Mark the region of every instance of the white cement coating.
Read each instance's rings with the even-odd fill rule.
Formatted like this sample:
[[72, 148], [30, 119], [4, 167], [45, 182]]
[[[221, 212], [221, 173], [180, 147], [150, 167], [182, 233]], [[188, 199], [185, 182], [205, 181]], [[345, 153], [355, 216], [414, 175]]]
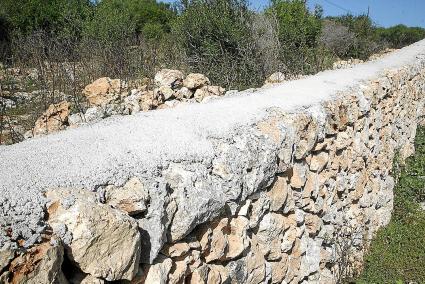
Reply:
[[258, 91], [252, 94], [227, 97], [204, 104], [193, 104], [165, 110], [160, 110], [128, 116], [113, 117], [95, 124], [69, 130], [9, 146], [0, 146], [0, 197], [13, 199], [22, 197], [38, 191], [56, 187], [82, 187], [91, 189], [99, 185], [110, 183], [121, 184], [131, 177], [164, 164], [168, 161], [189, 160], [203, 160], [213, 155], [212, 144], [208, 137], [224, 137], [231, 134], [238, 126], [249, 125], [266, 114], [266, 110], [272, 107], [277, 107], [283, 110], [290, 111], [331, 99], [338, 92], [355, 86], [366, 80], [372, 79], [387, 69], [398, 68], [415, 61], [420, 56], [425, 56], [425, 39], [415, 44], [393, 53], [379, 60], [358, 65], [349, 69], [322, 72], [314, 76], [299, 80], [287, 82], [271, 88]]

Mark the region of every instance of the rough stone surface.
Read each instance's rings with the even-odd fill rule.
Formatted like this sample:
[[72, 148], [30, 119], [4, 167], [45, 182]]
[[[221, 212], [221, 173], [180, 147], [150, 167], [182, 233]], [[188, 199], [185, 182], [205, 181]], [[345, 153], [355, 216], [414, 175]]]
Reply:
[[209, 80], [205, 75], [197, 73], [190, 73], [183, 81], [183, 86], [191, 90], [195, 89], [208, 85], [210, 85], [210, 81]]
[[182, 85], [184, 76], [182, 72], [178, 70], [164, 69], [162, 69], [156, 74], [154, 78], [154, 82], [157, 87], [169, 87], [173, 89], [175, 89]]
[[54, 283], [58, 284], [67, 283], [61, 269], [61, 263], [62, 265], [64, 251], [61, 243], [53, 240], [52, 244], [48, 241], [33, 247], [25, 253], [14, 259], [10, 265], [9, 272], [10, 272], [8, 281], [5, 283], [29, 283], [33, 284], [44, 283]]
[[215, 96], [221, 96], [224, 94], [225, 90], [225, 89], [219, 86], [205, 86], [200, 88], [195, 91], [194, 96], [195, 100], [199, 102], [203, 101], [206, 97]]
[[111, 79], [108, 77], [103, 77], [96, 80], [92, 83], [86, 86], [83, 91], [83, 95], [85, 95], [90, 105], [95, 106], [103, 106], [109, 103], [113, 100], [117, 99], [117, 94], [119, 94], [121, 90], [121, 81], [118, 79]]
[[67, 256], [78, 265], [82, 271], [96, 277], [105, 279], [109, 281], [124, 279], [130, 280], [136, 275], [140, 256], [140, 235], [137, 227], [137, 223], [125, 214], [106, 205], [98, 204], [92, 193], [86, 191], [70, 190], [61, 189], [47, 192], [47, 197], [51, 201], [48, 209], [49, 217], [48, 221], [53, 230], [64, 239]]
[[[283, 281], [289, 282], [335, 283], [340, 255], [336, 246], [341, 235], [348, 241], [349, 272], [358, 267], [363, 258], [363, 250], [378, 229], [389, 222], [392, 210], [394, 181], [390, 176], [393, 157], [400, 150], [407, 155], [411, 154], [417, 123], [422, 120], [425, 86], [425, 40], [372, 62], [358, 65], [352, 68], [325, 72], [300, 80], [288, 82], [255, 92], [247, 92], [203, 103], [121, 117], [113, 117], [94, 124], [27, 141], [13, 146], [0, 146], [0, 226], [0, 248], [10, 241], [26, 252], [40, 244], [49, 223], [65, 245], [66, 257], [91, 276], [108, 280], [135, 279], [141, 257], [142, 267], [159, 264], [167, 247], [174, 248], [167, 258], [173, 263], [157, 269], [166, 275], [154, 279], [171, 283], [208, 282], [262, 283]], [[132, 217], [115, 203], [114, 208], [107, 201], [109, 187], [123, 189], [133, 177], [143, 184], [143, 198], [139, 200], [132, 194], [114, 200], [129, 199], [141, 209]], [[322, 161], [323, 151], [328, 154], [327, 162]], [[149, 102], [157, 100], [151, 92]]]
[[68, 123], [68, 119], [70, 112], [70, 103], [65, 101], [57, 104], [50, 105], [48, 109], [38, 118], [32, 131], [32, 135], [35, 136], [56, 132], [60, 130], [65, 128]]

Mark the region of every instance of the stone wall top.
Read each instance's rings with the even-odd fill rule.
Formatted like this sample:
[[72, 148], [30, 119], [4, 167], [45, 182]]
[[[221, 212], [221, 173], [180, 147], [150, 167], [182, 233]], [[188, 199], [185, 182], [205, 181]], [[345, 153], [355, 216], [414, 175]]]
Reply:
[[212, 101], [204, 104], [188, 105], [172, 109], [161, 110], [122, 117], [113, 117], [98, 123], [27, 141], [12, 146], [0, 146], [0, 188], [3, 195], [10, 191], [15, 195], [17, 188], [21, 191], [66, 186], [93, 189], [100, 185], [109, 184], [121, 185], [132, 176], [138, 175], [154, 170], [173, 161], [200, 161], [210, 158], [213, 153], [212, 140], [230, 136], [239, 128], [259, 121], [269, 113], [270, 109], [276, 108], [288, 112], [318, 104], [322, 101], [331, 100], [339, 92], [358, 86], [364, 81], [375, 78], [386, 70], [395, 69], [425, 60], [425, 39], [393, 53], [381, 59], [356, 66], [349, 69], [326, 71], [304, 79], [288, 82], [269, 88]]

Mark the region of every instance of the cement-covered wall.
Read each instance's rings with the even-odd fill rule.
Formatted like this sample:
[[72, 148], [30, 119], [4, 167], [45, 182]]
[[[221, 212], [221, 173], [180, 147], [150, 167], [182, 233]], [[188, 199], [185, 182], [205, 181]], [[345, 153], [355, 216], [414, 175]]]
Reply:
[[96, 124], [0, 148], [0, 282], [27, 283], [96, 283], [125, 279], [141, 283], [333, 283], [361, 267], [362, 255], [376, 230], [389, 222], [392, 208], [394, 180], [391, 176], [393, 161], [396, 154], [402, 159], [413, 153], [413, 145], [417, 124], [423, 118], [425, 95], [425, 40], [377, 61], [344, 70], [329, 71], [304, 79], [207, 103], [125, 117], [112, 118]]

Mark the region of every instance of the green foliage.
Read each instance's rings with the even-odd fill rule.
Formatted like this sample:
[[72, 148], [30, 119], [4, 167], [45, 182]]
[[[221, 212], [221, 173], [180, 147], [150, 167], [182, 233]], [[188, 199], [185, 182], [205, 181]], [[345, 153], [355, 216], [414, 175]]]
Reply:
[[388, 28], [378, 28], [377, 33], [380, 39], [388, 43], [390, 47], [395, 48], [400, 48], [414, 43], [425, 38], [425, 29], [418, 27], [408, 27], [404, 25], [398, 25]]
[[[243, 0], [194, 0], [183, 4], [181, 14], [176, 20], [173, 27], [173, 34], [176, 40], [183, 48], [188, 58], [188, 62], [191, 68], [199, 72], [205, 72], [213, 81], [222, 83], [228, 87], [245, 87], [251, 85], [255, 80], [253, 77], [249, 78], [245, 76], [245, 73], [254, 74], [253, 70], [255, 63], [255, 46], [251, 31], [250, 23], [252, 19], [253, 13], [249, 10], [247, 1]], [[237, 80], [240, 84], [234, 85]]]
[[281, 46], [281, 59], [286, 66], [288, 70], [297, 73], [308, 73], [313, 72], [312, 65], [316, 49], [318, 45], [318, 41], [321, 31], [321, 16], [322, 10], [317, 7], [314, 14], [310, 12], [304, 1], [300, 0], [272, 0], [271, 5], [266, 11], [277, 20], [278, 36]]
[[64, 0], [22, 0], [18, 2], [13, 0], [2, 0], [2, 4], [0, 10], [0, 14], [6, 15], [7, 20], [15, 32], [17, 31], [24, 34], [29, 34], [35, 31], [43, 30], [45, 32], [66, 36], [74, 36], [81, 31], [81, 26], [88, 15], [92, 6], [90, 0], [76, 0], [72, 1]]
[[416, 154], [412, 157], [408, 158], [405, 165], [399, 175], [398, 182], [395, 188], [394, 210], [391, 222], [387, 227], [380, 230], [372, 244], [369, 252], [365, 260], [365, 268], [357, 283], [425, 283], [425, 253], [423, 245], [425, 242], [425, 211], [420, 208], [419, 202], [425, 202], [425, 128], [419, 128], [417, 132], [416, 143]]
[[347, 27], [349, 32], [354, 34], [354, 41], [350, 49], [346, 54], [346, 58], [357, 58], [365, 60], [371, 55], [377, 52], [380, 48], [379, 38], [376, 32], [376, 27], [372, 21], [369, 16], [363, 15], [357, 16], [349, 15], [345, 15], [340, 17], [329, 17], [327, 18], [343, 25]]
[[125, 38], [143, 35], [149, 38], [161, 38], [164, 33], [169, 32], [170, 28], [170, 22], [173, 18], [175, 14], [171, 9], [169, 5], [162, 3], [158, 3], [154, 0], [103, 0], [96, 5], [92, 19], [86, 23], [84, 31], [85, 37], [105, 42], [112, 43]]

